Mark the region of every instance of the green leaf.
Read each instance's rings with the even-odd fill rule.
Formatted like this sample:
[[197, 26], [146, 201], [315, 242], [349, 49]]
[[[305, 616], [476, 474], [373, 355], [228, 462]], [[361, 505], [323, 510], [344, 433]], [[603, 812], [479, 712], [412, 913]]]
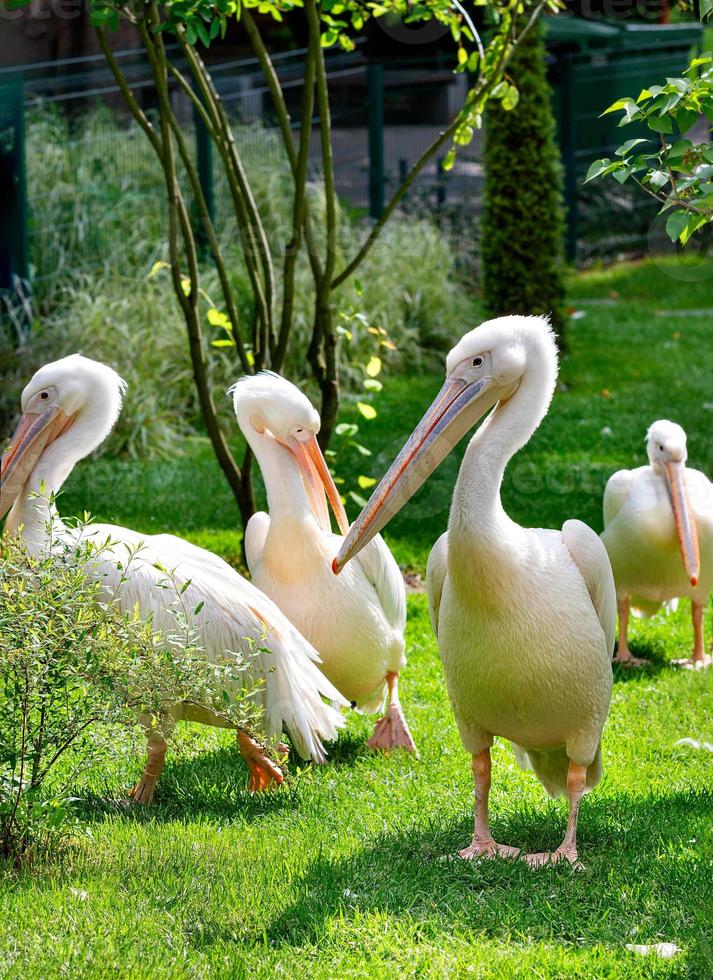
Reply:
[[675, 113], [675, 120], [680, 132], [685, 134], [695, 124], [698, 118], [698, 113], [692, 109], [682, 108]]
[[380, 392], [383, 388], [383, 384], [378, 380], [374, 378], [367, 378], [363, 380], [363, 385], [366, 390], [373, 392]]
[[456, 153], [455, 149], [451, 148], [443, 159], [442, 164], [442, 170], [447, 172], [451, 170], [455, 162], [456, 158]]
[[671, 213], [667, 219], [666, 224], [666, 231], [672, 242], [676, 242], [684, 231], [688, 222], [688, 213], [682, 210], [678, 210]]
[[502, 97], [501, 104], [506, 111], [510, 111], [516, 107], [519, 101], [519, 91], [515, 85], [509, 85], [506, 94]]
[[361, 489], [367, 489], [375, 485], [377, 481], [377, 479], [361, 475], [357, 479], [358, 484]]
[[225, 329], [227, 331], [233, 331], [233, 325], [226, 314], [216, 308], [210, 308], [207, 312], [207, 317], [208, 323], [212, 326]]
[[171, 268], [168, 262], [159, 260], [154, 263], [148, 275], [148, 278], [151, 279], [155, 277], [160, 271]]
[[216, 348], [226, 348], [235, 346], [235, 342], [231, 339], [218, 339], [212, 341], [211, 345]]
[[367, 420], [372, 420], [377, 417], [377, 410], [372, 405], [361, 402], [357, 402], [357, 408], [361, 415]]
[[673, 132], [673, 126], [670, 118], [666, 115], [658, 116], [653, 116], [653, 115], [646, 118], [646, 123], [649, 128], [655, 132], [668, 134]]
[[358, 425], [351, 423], [339, 423], [335, 428], [335, 434], [339, 436], [353, 436], [357, 434], [359, 429]]
[[669, 178], [668, 174], [661, 170], [654, 170], [649, 173], [647, 180], [648, 184], [655, 189], [660, 189], [668, 182]]
[[622, 98], [613, 103], [600, 114], [600, 118], [608, 114], [616, 111], [625, 110], [631, 106], [637, 109], [636, 102], [630, 98]]
[[626, 156], [634, 147], [641, 144], [650, 142], [649, 140], [642, 138], [635, 138], [629, 140], [624, 143], [615, 151], [615, 155], [622, 157]]
[[370, 450], [362, 445], [354, 441], [350, 441], [349, 446], [357, 450], [359, 454], [366, 457], [370, 457], [372, 454]]
[[691, 236], [700, 228], [710, 222], [713, 217], [713, 215], [704, 215], [694, 214], [689, 217], [683, 230], [680, 235], [680, 240], [682, 245], [686, 245]]
[[382, 370], [382, 362], [380, 358], [376, 356], [372, 356], [366, 366], [365, 371], [369, 378], [376, 378]]
[[590, 166], [584, 182], [585, 183], [602, 175], [606, 169], [610, 166], [611, 162], [610, 158], [603, 158], [593, 162]]
[[632, 166], [627, 166], [622, 168], [612, 171], [612, 175], [622, 186], [630, 176], [635, 172], [636, 168]]

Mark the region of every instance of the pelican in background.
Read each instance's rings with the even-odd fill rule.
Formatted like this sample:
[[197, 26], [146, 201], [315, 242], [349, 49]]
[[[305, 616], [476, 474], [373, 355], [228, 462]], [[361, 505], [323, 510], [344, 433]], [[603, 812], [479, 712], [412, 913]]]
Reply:
[[387, 695], [390, 703], [368, 744], [375, 751], [400, 747], [415, 753], [415, 746], [398, 698], [398, 677], [404, 666], [404, 633], [406, 617], [405, 588], [399, 567], [381, 537], [376, 537], [339, 581], [332, 575], [331, 565], [344, 539], [331, 531], [327, 498], [343, 535], [349, 530], [346, 513], [316, 439], [321, 418], [306, 396], [291, 383], [274, 374], [265, 372], [241, 379], [232, 390], [237, 421], [261, 468], [268, 498], [269, 513], [256, 513], [248, 523], [245, 540], [246, 555], [253, 582], [266, 593], [318, 651], [326, 676], [352, 704], [366, 711], [382, 711]]
[[638, 666], [649, 662], [632, 656], [628, 644], [628, 622], [631, 608], [644, 615], [653, 615], [663, 603], [682, 597], [690, 598], [695, 639], [693, 656], [673, 663], [691, 669], [709, 667], [713, 660], [704, 650], [704, 612], [713, 584], [713, 485], [702, 472], [687, 468], [687, 438], [682, 426], [667, 420], [658, 420], [650, 426], [646, 438], [649, 466], [615, 472], [607, 483], [603, 499], [604, 527], [602, 539], [609, 555], [615, 578], [619, 611], [619, 644], [615, 661], [627, 666]]
[[[344, 703], [336, 689], [320, 674], [318, 655], [271, 601], [218, 556], [171, 535], [144, 536], [126, 528], [95, 524], [87, 532], [99, 543], [110, 542], [101, 552], [98, 574], [124, 610], [131, 612], [136, 608], [160, 630], [175, 628], [172, 590], [165, 589], [166, 570], [171, 571], [189, 609], [200, 609], [192, 623], [208, 658], [236, 651], [254, 659], [264, 684], [258, 691], [267, 735], [275, 738], [286, 726], [301, 756], [320, 762], [326, 758], [322, 741], [333, 740], [343, 723], [342, 715], [322, 701], [322, 697]], [[78, 532], [63, 524], [50, 499], [57, 493], [77, 462], [97, 448], [108, 436], [120, 412], [124, 383], [110, 367], [77, 354], [40, 368], [22, 393], [22, 418], [0, 465], [0, 518], [7, 515], [6, 534], [22, 533], [29, 551], [39, 553], [48, 546], [47, 532], [50, 521], [54, 537], [72, 541]], [[261, 790], [284, 780], [281, 770], [250, 735], [237, 731], [238, 747], [250, 770], [250, 791]], [[167, 745], [163, 737], [143, 719], [148, 731], [148, 759], [144, 775], [131, 794], [136, 801], [150, 803], [164, 763]], [[185, 720], [225, 727], [219, 716], [206, 708], [179, 703], [170, 710], [171, 721]], [[126, 550], [140, 549], [129, 566]]]
[[493, 409], [468, 445], [454, 492], [447, 531], [436, 543], [428, 560], [427, 581], [432, 624], [437, 637], [449, 693], [463, 745], [471, 753], [475, 790], [475, 826], [472, 844], [460, 852], [461, 858], [519, 855], [518, 849], [495, 842], [489, 827], [488, 812], [493, 736], [510, 739], [520, 766], [532, 768], [550, 795], [568, 794], [569, 816], [565, 837], [556, 852], [526, 855], [531, 865], [562, 859], [577, 862], [576, 829], [581, 796], [598, 782], [602, 772], [601, 737], [610, 702], [616, 611], [614, 582], [606, 552], [596, 533], [578, 520], [566, 521], [561, 531], [521, 528], [508, 517], [501, 504], [500, 489], [506, 464], [527, 442], [549, 409], [557, 374], [556, 345], [546, 318], [509, 316], [486, 322], [465, 335], [448, 355], [445, 384], [349, 531], [334, 567], [338, 573], [412, 496], [455, 445], [486, 411]]

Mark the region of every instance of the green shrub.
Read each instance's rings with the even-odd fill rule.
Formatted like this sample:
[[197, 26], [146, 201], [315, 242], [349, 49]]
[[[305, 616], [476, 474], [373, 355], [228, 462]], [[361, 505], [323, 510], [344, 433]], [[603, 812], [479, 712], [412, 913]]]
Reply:
[[562, 169], [555, 137], [555, 127], [546, 75], [546, 55], [539, 22], [531, 30], [514, 55], [508, 70], [519, 92], [518, 104], [507, 112], [493, 100], [486, 114], [485, 170], [486, 185], [481, 236], [481, 249], [484, 296], [487, 309], [494, 316], [513, 313], [526, 314], [551, 314], [553, 326], [562, 335], [564, 294], [563, 262], [564, 218], [562, 196]]
[[[123, 613], [115, 597], [99, 580], [105, 545], [95, 546], [78, 534], [76, 540], [56, 539], [46, 555], [30, 555], [16, 540], [0, 542], [0, 728], [0, 857], [14, 864], [58, 848], [83, 830], [71, 807], [73, 786], [106, 754], [120, 750], [116, 729], [134, 725], [137, 716], [152, 718], [166, 736], [171, 732], [164, 713], [177, 702], [188, 701], [212, 707], [231, 724], [257, 730], [256, 710], [248, 695], [256, 688], [242, 679], [249, 662], [233, 653], [217, 661], [209, 660], [197, 642], [191, 624], [191, 611], [183, 608], [182, 592], [167, 569], [164, 587], [174, 593], [175, 629], [160, 634], [137, 615]], [[139, 551], [126, 552], [124, 576], [128, 575]]]

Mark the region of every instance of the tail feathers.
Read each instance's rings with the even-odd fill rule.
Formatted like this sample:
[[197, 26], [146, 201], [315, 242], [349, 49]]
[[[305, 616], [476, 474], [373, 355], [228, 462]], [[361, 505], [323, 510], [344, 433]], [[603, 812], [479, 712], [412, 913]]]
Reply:
[[[525, 749], [512, 742], [513, 750], [518, 764], [522, 770], [532, 769], [552, 799], [567, 794], [567, 777], [569, 765], [569, 760], [564, 747], [545, 751]], [[602, 755], [600, 742], [594, 759], [587, 769], [585, 792], [589, 791], [595, 787], [601, 778], [602, 774]]]
[[[347, 702], [319, 669], [317, 653], [298, 631], [290, 625], [288, 634], [268, 632], [267, 643], [273, 656], [266, 657], [265, 692], [265, 722], [268, 735], [275, 736], [287, 729], [301, 757], [320, 764], [327, 759], [323, 743], [335, 740], [345, 721], [340, 711], [331, 705], [347, 706]], [[327, 705], [323, 698], [333, 703]]]

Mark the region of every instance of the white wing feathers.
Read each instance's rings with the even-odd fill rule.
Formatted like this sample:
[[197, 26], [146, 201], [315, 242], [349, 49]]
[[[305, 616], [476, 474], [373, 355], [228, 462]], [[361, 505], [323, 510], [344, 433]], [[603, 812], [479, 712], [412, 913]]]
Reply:
[[603, 502], [603, 511], [604, 529], [612, 522], [625, 503], [629, 495], [633, 479], [633, 473], [629, 470], [621, 470], [614, 473], [607, 482], [604, 493]]
[[270, 526], [270, 516], [265, 512], [257, 512], [249, 519], [245, 532], [245, 554], [248, 567], [252, 576], [254, 577], [256, 568], [261, 560]]
[[406, 621], [406, 607], [405, 588], [402, 574], [396, 561], [381, 535], [376, 535], [355, 558], [369, 581], [374, 587], [388, 623], [394, 629], [403, 633]]
[[430, 619], [435, 636], [438, 637], [439, 612], [443, 587], [447, 571], [448, 551], [448, 532], [444, 532], [437, 540], [430, 552], [427, 564], [426, 579]]
[[[192, 621], [208, 656], [219, 656], [228, 651], [254, 657], [258, 675], [264, 679], [258, 697], [264, 712], [266, 734], [273, 738], [287, 728], [302, 758], [322, 762], [326, 758], [322, 742], [334, 740], [345, 721], [338, 711], [323, 702], [322, 697], [336, 704], [345, 705], [344, 698], [319, 670], [319, 655], [270, 599], [217, 556], [171, 535], [144, 536], [127, 529], [104, 525], [92, 525], [89, 534], [101, 543], [110, 538], [111, 545], [100, 565], [100, 572], [108, 589], [117, 590], [121, 607], [132, 611], [137, 605], [143, 617], [151, 619], [158, 629], [175, 630], [175, 591], [165, 588], [168, 570], [179, 587], [191, 581], [181, 599], [190, 613], [202, 606]], [[129, 551], [139, 549], [129, 566], [126, 583], [120, 584], [122, 574], [116, 563], [126, 565]]]
[[584, 523], [578, 520], [567, 520], [562, 527], [562, 539], [583, 578], [604, 633], [609, 654], [613, 655], [615, 638], [617, 607], [614, 579], [607, 551], [598, 535]]

